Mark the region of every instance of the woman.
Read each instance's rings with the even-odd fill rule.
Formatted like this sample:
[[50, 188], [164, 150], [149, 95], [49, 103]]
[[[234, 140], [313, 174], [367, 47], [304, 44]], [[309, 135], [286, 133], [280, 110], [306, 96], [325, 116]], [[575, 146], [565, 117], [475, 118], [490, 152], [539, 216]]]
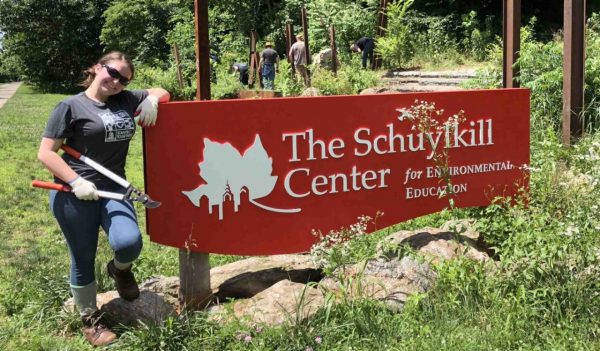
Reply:
[[115, 340], [116, 336], [105, 323], [96, 306], [95, 260], [100, 226], [104, 229], [115, 257], [107, 264], [108, 275], [114, 278], [119, 296], [130, 301], [139, 297], [139, 290], [131, 270], [132, 263], [141, 253], [142, 241], [134, 208], [130, 201], [119, 201], [99, 198], [97, 189], [111, 191], [125, 191], [120, 186], [77, 159], [65, 154], [60, 157], [57, 151], [63, 143], [89, 157], [120, 176], [125, 177], [124, 168], [130, 141], [135, 132], [136, 124], [133, 116], [136, 111], [140, 111], [138, 123], [143, 127], [153, 126], [156, 122], [158, 103], [169, 101], [170, 94], [162, 88], [129, 91], [124, 89], [134, 77], [134, 67], [129, 58], [119, 52], [111, 52], [102, 57], [96, 64], [86, 70], [87, 79], [82, 83], [86, 90], [59, 103], [52, 113], [45, 129], [39, 149], [38, 158], [55, 176], [55, 182], [70, 185], [72, 193], [51, 191], [50, 196], [50, 207], [59, 224], [67, 243], [71, 258], [70, 283], [75, 303], [82, 317], [84, 334], [90, 343], [96, 346], [105, 345]]

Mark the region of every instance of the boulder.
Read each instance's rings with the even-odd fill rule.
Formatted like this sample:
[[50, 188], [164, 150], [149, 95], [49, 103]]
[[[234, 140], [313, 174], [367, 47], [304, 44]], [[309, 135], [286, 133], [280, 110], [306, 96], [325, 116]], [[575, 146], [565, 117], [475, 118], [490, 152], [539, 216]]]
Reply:
[[240, 319], [255, 324], [274, 325], [278, 325], [288, 322], [303, 320], [308, 318], [314, 314], [320, 307], [324, 305], [324, 297], [321, 291], [309, 285], [300, 283], [295, 283], [288, 280], [282, 280], [265, 290], [248, 299], [237, 300], [227, 305], [217, 305], [209, 309], [210, 318], [222, 323], [233, 319]]
[[[211, 269], [211, 286], [216, 300], [207, 310], [211, 319], [221, 322], [240, 319], [257, 324], [276, 325], [288, 322], [297, 322], [310, 317], [327, 303], [333, 303], [359, 298], [368, 298], [381, 301], [395, 311], [401, 311], [405, 302], [411, 295], [426, 292], [434, 283], [436, 275], [430, 264], [443, 260], [450, 260], [462, 256], [481, 262], [488, 262], [489, 256], [479, 248], [482, 240], [472, 220], [446, 222], [441, 228], [426, 228], [414, 231], [400, 231], [389, 236], [380, 243], [377, 250], [378, 258], [363, 263], [341, 267], [330, 277], [325, 277], [310, 255], [278, 255], [263, 257], [252, 257]], [[156, 276], [140, 284], [141, 294], [139, 298], [131, 302], [119, 298], [116, 290], [98, 295], [98, 305], [118, 323], [126, 325], [135, 325], [140, 322], [147, 324], [158, 324], [170, 316], [176, 316], [178, 307], [179, 278]], [[65, 304], [68, 309], [73, 309], [72, 299]], [[405, 255], [407, 246], [415, 255]]]
[[427, 263], [422, 263], [408, 256], [401, 259], [386, 260], [380, 259], [367, 261], [366, 264], [353, 265], [344, 269], [342, 274], [337, 273], [334, 277], [327, 277], [319, 284], [324, 290], [325, 294], [331, 295], [338, 301], [360, 298], [368, 298], [382, 301], [394, 311], [400, 311], [408, 297], [413, 294], [426, 292], [431, 286], [435, 278], [435, 273]]
[[310, 87], [306, 89], [301, 93], [301, 96], [321, 96], [319, 89], [312, 87]]
[[359, 93], [359, 95], [363, 95], [384, 94], [391, 94], [398, 93], [399, 91], [392, 89], [394, 88], [386, 87], [371, 87], [363, 90]]
[[283, 280], [287, 280], [300, 283], [315, 282], [321, 280], [323, 276], [322, 272], [318, 268], [310, 255], [275, 255], [264, 257], [253, 257], [221, 266], [211, 269], [211, 287], [215, 296], [219, 301], [223, 301], [229, 298], [246, 298], [251, 297], [258, 293]]
[[424, 256], [431, 260], [435, 263], [441, 260], [449, 260], [454, 259], [461, 255], [474, 260], [484, 262], [489, 260], [489, 255], [480, 249], [477, 241], [466, 236], [449, 231], [435, 228], [425, 228], [415, 231], [400, 231], [389, 236], [381, 243], [379, 244], [378, 255], [390, 259], [397, 257], [405, 245], [416, 251], [420, 255]]
[[[163, 294], [145, 290], [142, 290], [139, 297], [131, 302], [120, 298], [116, 291], [112, 291], [101, 293], [97, 295], [97, 305], [100, 310], [108, 314], [114, 322], [128, 326], [137, 326], [140, 322], [147, 325], [156, 325], [161, 323], [170, 317], [177, 316], [176, 305], [169, 303]], [[74, 302], [72, 298], [65, 302], [64, 308], [70, 312], [75, 312]]]

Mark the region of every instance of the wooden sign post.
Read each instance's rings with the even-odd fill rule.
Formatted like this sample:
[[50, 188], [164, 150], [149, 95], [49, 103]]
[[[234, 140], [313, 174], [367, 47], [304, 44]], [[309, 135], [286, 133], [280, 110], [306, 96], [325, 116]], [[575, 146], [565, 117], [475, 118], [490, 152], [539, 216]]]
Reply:
[[[210, 286], [210, 268], [208, 251], [196, 250], [190, 247], [181, 246], [179, 252], [179, 266], [180, 278], [179, 301], [182, 306], [189, 309], [200, 309], [205, 307], [210, 301], [212, 297], [212, 292]], [[198, 100], [210, 100], [210, 63], [209, 61], [210, 51], [208, 32], [208, 0], [194, 0], [195, 16], [196, 53], [197, 71], [197, 93], [196, 95]]]

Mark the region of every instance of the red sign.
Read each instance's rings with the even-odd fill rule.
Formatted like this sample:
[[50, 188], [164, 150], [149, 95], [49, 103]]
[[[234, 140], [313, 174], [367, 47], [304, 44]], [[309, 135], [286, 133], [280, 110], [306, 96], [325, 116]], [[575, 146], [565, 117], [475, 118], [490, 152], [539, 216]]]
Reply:
[[[438, 178], [446, 169], [451, 176], [452, 197], [457, 207], [486, 206], [496, 196], [514, 194], [520, 186], [526, 186], [528, 181], [522, 166], [529, 163], [529, 91], [524, 89], [504, 89], [434, 93], [185, 102], [161, 104], [157, 126], [145, 130], [145, 158], [146, 192], [163, 205], [147, 212], [147, 230], [153, 242], [200, 252], [247, 255], [279, 254], [308, 251], [315, 240], [311, 230], [327, 231], [356, 223], [359, 216], [383, 213], [376, 223], [379, 228], [441, 210], [448, 206], [448, 198], [440, 197], [448, 186]], [[434, 104], [441, 114], [432, 118], [442, 122], [463, 110], [464, 119], [461, 123], [447, 122], [434, 129], [423, 129], [411, 113], [416, 100]], [[439, 164], [439, 155], [448, 154], [447, 168]]]

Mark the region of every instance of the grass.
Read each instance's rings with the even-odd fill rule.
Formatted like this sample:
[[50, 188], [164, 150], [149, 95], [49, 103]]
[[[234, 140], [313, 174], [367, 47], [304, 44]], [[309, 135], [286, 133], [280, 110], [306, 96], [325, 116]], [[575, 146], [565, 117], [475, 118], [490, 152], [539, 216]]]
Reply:
[[[527, 205], [506, 206], [502, 201], [487, 208], [443, 212], [404, 223], [352, 241], [343, 258], [358, 261], [371, 257], [378, 242], [391, 231], [440, 225], [448, 219], [470, 217], [476, 219], [489, 244], [495, 247], [499, 257], [493, 264], [485, 265], [462, 259], [437, 265], [438, 281], [429, 292], [409, 299], [402, 313], [394, 313], [378, 302], [366, 299], [353, 300], [323, 308], [311, 319], [268, 328], [237, 321], [221, 326], [207, 320], [205, 313], [193, 313], [184, 318], [170, 319], [160, 325], [120, 330], [120, 339], [111, 349], [124, 350], [486, 350], [600, 350], [600, 286], [598, 282], [600, 234], [598, 203], [600, 192], [600, 135], [596, 133], [581, 141], [578, 147], [563, 150], [554, 134], [537, 134], [532, 140], [532, 186]], [[68, 254], [60, 232], [48, 209], [47, 191], [30, 188], [31, 179], [51, 180], [51, 176], [36, 160], [38, 143], [50, 110], [65, 96], [38, 93], [23, 85], [17, 93], [0, 111], [0, 232], [0, 350], [92, 350], [80, 334], [76, 317], [62, 312], [61, 305], [68, 297]], [[144, 235], [145, 247], [136, 270], [141, 281], [154, 274], [178, 275], [177, 249], [151, 244]], [[140, 133], [132, 142], [127, 169], [132, 184], [143, 184]], [[110, 252], [106, 240], [101, 240], [98, 258], [99, 266], [110, 258]], [[211, 255], [211, 265], [215, 266], [241, 258], [234, 256]], [[103, 271], [98, 270], [100, 291], [112, 289]], [[144, 228], [144, 216], [139, 212], [140, 224]]]

